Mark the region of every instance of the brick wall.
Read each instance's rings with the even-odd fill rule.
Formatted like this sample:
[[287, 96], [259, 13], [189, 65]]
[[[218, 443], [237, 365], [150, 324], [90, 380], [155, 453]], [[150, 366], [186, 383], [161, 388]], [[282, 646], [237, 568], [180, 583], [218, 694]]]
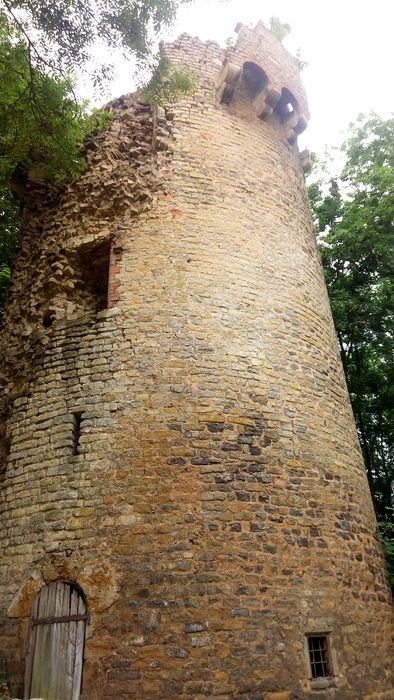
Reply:
[[[131, 96], [114, 102], [114, 125], [88, 150], [88, 172], [61, 192], [38, 191], [37, 182], [25, 196], [24, 238], [15, 270], [3, 337], [3, 432], [11, 446], [2, 480], [1, 599], [2, 631], [0, 653], [14, 679], [22, 685], [32, 598], [45, 583], [59, 578], [77, 582], [85, 593], [90, 614], [85, 651], [83, 700], [102, 698], [232, 698], [278, 700], [315, 697], [305, 653], [306, 633], [330, 634], [336, 676], [318, 697], [393, 699], [390, 658], [391, 606], [380, 543], [339, 357], [296, 144], [288, 143], [285, 126], [274, 110], [264, 121], [256, 114], [241, 79], [228, 106], [217, 101], [218, 76], [228, 56], [217, 45], [182, 36], [168, 51], [175, 63], [188, 65], [201, 77], [196, 96], [153, 114]], [[95, 313], [81, 292], [78, 265], [80, 246], [111, 239], [108, 309]], [[267, 66], [263, 64], [265, 33], [258, 28], [261, 68], [278, 65], [273, 81], [293, 73], [293, 62], [273, 40], [266, 42]], [[79, 453], [73, 454], [73, 413], [81, 414]], [[242, 32], [236, 52], [240, 63], [250, 59], [250, 43], [242, 47]], [[52, 325], [43, 326], [43, 313], [51, 308]]]

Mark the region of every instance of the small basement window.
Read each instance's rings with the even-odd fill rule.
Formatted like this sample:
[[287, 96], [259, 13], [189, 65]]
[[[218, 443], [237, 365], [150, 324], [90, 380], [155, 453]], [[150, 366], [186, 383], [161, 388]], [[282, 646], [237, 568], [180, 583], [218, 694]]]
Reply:
[[110, 257], [111, 241], [107, 240], [98, 244], [83, 246], [79, 250], [80, 272], [80, 281], [79, 286], [85, 301], [87, 309], [91, 308], [97, 312], [107, 308]]
[[307, 638], [311, 676], [313, 679], [328, 678], [333, 675], [331, 659], [329, 649], [328, 635], [308, 635]]

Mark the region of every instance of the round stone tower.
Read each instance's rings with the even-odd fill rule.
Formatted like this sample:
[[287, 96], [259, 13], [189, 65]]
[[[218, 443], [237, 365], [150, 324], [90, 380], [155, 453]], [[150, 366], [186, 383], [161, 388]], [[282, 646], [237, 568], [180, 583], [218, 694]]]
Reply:
[[167, 49], [173, 64], [191, 69], [200, 80], [194, 97], [157, 111], [130, 95], [113, 102], [114, 120], [109, 130], [86, 144], [87, 171], [63, 190], [30, 180], [18, 189], [24, 205], [23, 235], [4, 323], [1, 369], [4, 377], [2, 399], [1, 657], [18, 693], [53, 700], [213, 698], [255, 700], [394, 698], [390, 673], [391, 604], [380, 543], [341, 365], [304, 184], [305, 157], [298, 151], [297, 136], [306, 126], [309, 112], [295, 61], [261, 23], [254, 30], [239, 26], [237, 44], [228, 50], [184, 35]]

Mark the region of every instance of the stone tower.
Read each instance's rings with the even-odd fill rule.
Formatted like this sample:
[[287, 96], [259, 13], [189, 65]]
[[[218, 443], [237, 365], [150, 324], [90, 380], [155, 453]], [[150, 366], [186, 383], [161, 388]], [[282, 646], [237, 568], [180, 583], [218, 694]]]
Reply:
[[17, 690], [55, 700], [79, 699], [82, 677], [82, 700], [203, 698], [257, 700], [394, 698], [389, 659], [391, 608], [380, 544], [342, 370], [308, 205], [297, 135], [307, 126], [308, 110], [296, 62], [260, 23], [254, 30], [239, 26], [237, 44], [228, 50], [184, 35], [167, 49], [174, 64], [191, 68], [200, 80], [195, 96], [155, 113], [132, 95], [113, 102], [113, 126], [86, 145], [87, 169], [82, 177], [61, 190], [29, 180], [20, 193], [24, 206], [23, 236], [4, 324], [1, 366], [4, 379], [2, 398], [1, 619], [0, 655]]

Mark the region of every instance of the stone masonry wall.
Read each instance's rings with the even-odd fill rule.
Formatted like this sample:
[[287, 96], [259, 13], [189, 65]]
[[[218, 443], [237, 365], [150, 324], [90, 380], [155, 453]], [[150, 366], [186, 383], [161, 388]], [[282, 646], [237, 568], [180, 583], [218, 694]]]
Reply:
[[[1, 478], [0, 656], [18, 685], [22, 686], [32, 599], [45, 583], [58, 579], [75, 581], [85, 592], [89, 612], [83, 678], [82, 700], [204, 698], [247, 700], [338, 699], [390, 700], [394, 698], [390, 652], [392, 610], [380, 543], [348, 398], [307, 201], [299, 152], [275, 109], [263, 119], [254, 111], [249, 88], [240, 76], [229, 104], [221, 104], [218, 95], [222, 65], [236, 54], [238, 63], [255, 60], [274, 82], [292, 72], [279, 45], [269, 40], [264, 64], [264, 31], [258, 26], [259, 56], [250, 56], [250, 34], [241, 33], [232, 57], [217, 46], [184, 35], [167, 50], [175, 64], [190, 66], [200, 78], [197, 94], [155, 114], [132, 96], [115, 101], [112, 129], [89, 144], [87, 172], [62, 192], [25, 192], [24, 234], [7, 311], [2, 352], [4, 452], [8, 454]], [[319, 689], [310, 678], [304, 635], [315, 632], [330, 636], [334, 675]], [[107, 309], [97, 310], [95, 291], [86, 269], [86, 258], [94, 263], [100, 243], [109, 262]], [[73, 449], [73, 416], [82, 415], [78, 454]], [[290, 88], [301, 104], [302, 94], [293, 79]]]

